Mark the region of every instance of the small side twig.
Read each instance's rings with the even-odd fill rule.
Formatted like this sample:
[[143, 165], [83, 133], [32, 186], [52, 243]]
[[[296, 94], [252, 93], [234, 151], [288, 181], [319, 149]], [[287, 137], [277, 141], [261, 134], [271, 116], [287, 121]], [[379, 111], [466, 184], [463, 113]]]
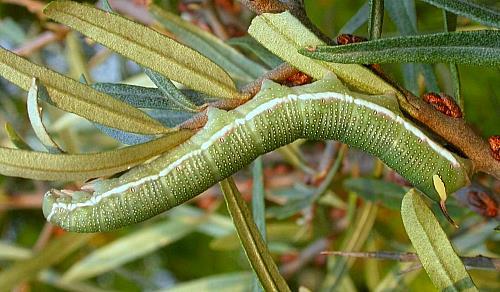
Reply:
[[[404, 262], [418, 262], [419, 259], [416, 253], [404, 252], [389, 252], [385, 251], [375, 252], [354, 252], [332, 251], [325, 251], [320, 254], [329, 255], [342, 256], [346, 257], [365, 258], [372, 258], [384, 260], [390, 260]], [[478, 269], [493, 270], [500, 271], [500, 259], [496, 258], [487, 257], [480, 255], [473, 257], [460, 257], [468, 269]]]

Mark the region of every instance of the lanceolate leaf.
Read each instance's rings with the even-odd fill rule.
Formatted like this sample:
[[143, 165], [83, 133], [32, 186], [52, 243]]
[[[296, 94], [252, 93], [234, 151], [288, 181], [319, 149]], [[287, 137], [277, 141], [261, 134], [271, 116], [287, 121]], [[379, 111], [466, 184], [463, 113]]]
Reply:
[[284, 12], [279, 14], [271, 14], [265, 13], [254, 18], [248, 31], [253, 37], [269, 50], [293, 66], [315, 78], [320, 79], [326, 76], [329, 71], [333, 72], [341, 79], [349, 85], [358, 89], [374, 94], [380, 94], [389, 91], [394, 91], [391, 86], [386, 83], [366, 67], [354, 64], [343, 64], [331, 63], [318, 60], [313, 60], [297, 52], [300, 48], [326, 45], [311, 32], [297, 19], [288, 12]]
[[238, 92], [232, 80], [221, 68], [199, 53], [151, 29], [124, 18], [118, 15], [109, 13], [89, 6], [69, 1], [53, 1], [45, 8], [44, 13], [51, 18], [77, 30], [98, 42], [131, 59], [142, 65], [152, 69], [169, 78], [184, 84], [190, 88], [223, 98], [233, 98], [238, 96]]
[[452, 291], [477, 291], [461, 260], [454, 251], [452, 246], [437, 220], [419, 193], [415, 189], [411, 189], [404, 197], [402, 203], [401, 212], [404, 226], [409, 237], [425, 270], [434, 284], [439, 290]]
[[301, 50], [304, 55], [314, 58], [331, 62], [352, 63], [368, 64], [375, 63], [406, 63], [411, 62], [434, 63], [457, 63], [473, 65], [486, 65], [495, 66], [500, 65], [500, 32], [493, 30], [482, 30], [480, 31], [474, 31], [447, 33], [443, 33], [424, 35], [389, 38], [341, 46], [325, 46], [317, 47], [315, 51]]
[[30, 150], [32, 149], [17, 132], [14, 128], [11, 123], [6, 123], [5, 126], [5, 130], [9, 138], [12, 143], [16, 148], [24, 150]]
[[125, 84], [111, 83], [96, 83], [91, 86], [99, 91], [103, 92], [112, 96], [137, 108], [167, 109], [180, 109], [177, 105], [170, 100], [164, 98], [163, 93], [158, 89]]
[[476, 1], [464, 0], [456, 0], [452, 1], [446, 0], [421, 0], [438, 7], [442, 8], [455, 14], [461, 15], [486, 25], [495, 27], [500, 29], [500, 11], [496, 10], [490, 8], [480, 4]]
[[278, 66], [284, 62], [280, 58], [273, 54], [264, 47], [253, 38], [249, 35], [241, 37], [233, 38], [228, 40], [227, 43], [234, 46], [238, 46], [249, 51], [253, 53], [263, 62], [269, 67], [274, 68]]
[[176, 39], [198, 51], [223, 68], [235, 78], [247, 82], [251, 81], [262, 75], [266, 71], [262, 66], [252, 61], [242, 54], [210, 33], [203, 30], [197, 26], [180, 18], [179, 16], [168, 12], [156, 6], [152, 6], [151, 9], [159, 22], [175, 35]]
[[90, 154], [53, 154], [42, 152], [37, 152], [0, 147], [0, 174], [40, 180], [64, 180], [68, 181], [77, 180], [83, 180], [100, 176], [109, 175], [122, 171], [143, 162], [176, 146], [190, 137], [193, 133], [189, 131], [180, 131], [152, 141], [147, 143], [123, 148], [122, 149]]
[[251, 214], [241, 196], [232, 178], [228, 178], [220, 183], [221, 188], [225, 197], [228, 208], [247, 256], [265, 291], [290, 291], [290, 289], [280, 274], [278, 269], [271, 256], [252, 218]]
[[57, 144], [53, 140], [47, 132], [43, 123], [42, 118], [42, 111], [38, 101], [39, 92], [46, 91], [45, 87], [39, 83], [36, 79], [33, 79], [33, 83], [28, 92], [27, 105], [27, 110], [29, 119], [35, 134], [42, 143], [47, 150], [51, 153], [61, 153], [63, 152]]
[[197, 112], [198, 107], [183, 94], [169, 79], [163, 76], [152, 70], [146, 68], [144, 71], [145, 73], [164, 95], [164, 98], [169, 100], [175, 104], [178, 107], [185, 111], [192, 112]]
[[139, 110], [123, 103], [105, 94], [99, 92], [81, 83], [50, 70], [34, 64], [0, 47], [0, 75], [17, 85], [25, 90], [29, 90], [32, 82], [32, 78], [35, 78], [46, 87], [50, 97], [50, 103], [66, 111], [71, 112], [93, 121], [112, 127], [132, 132], [148, 134], [155, 134], [169, 131], [159, 123], [155, 121]]
[[82, 280], [93, 277], [117, 268], [126, 263], [142, 257], [183, 237], [193, 231], [201, 220], [192, 220], [189, 222], [182, 222], [174, 220], [165, 220], [150, 226], [146, 227], [119, 239], [95, 251], [83, 259], [72, 266], [62, 277], [63, 281], [69, 282]]

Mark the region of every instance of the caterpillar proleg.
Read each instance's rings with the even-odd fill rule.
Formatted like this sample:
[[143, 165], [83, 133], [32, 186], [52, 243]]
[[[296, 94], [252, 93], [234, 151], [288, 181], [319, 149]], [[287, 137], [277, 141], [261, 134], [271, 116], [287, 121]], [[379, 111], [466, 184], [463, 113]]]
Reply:
[[307, 85], [290, 88], [266, 81], [261, 92], [248, 102], [230, 111], [211, 108], [208, 112], [208, 121], [202, 130], [171, 152], [164, 154], [151, 162], [132, 169], [118, 178], [93, 182], [81, 191], [69, 193], [64, 191], [52, 190], [46, 193], [43, 204], [43, 210], [47, 220], [69, 231], [88, 232], [112, 230], [153, 217], [196, 196], [214, 184], [231, 175], [261, 155], [301, 138], [316, 140], [337, 140], [367, 152], [379, 158], [409, 181], [417, 188], [434, 200], [440, 201], [433, 184], [433, 175], [439, 175], [450, 193], [469, 183], [469, 166], [467, 160], [458, 157], [435, 142], [416, 126], [404, 118], [398, 109], [396, 99], [385, 96], [367, 96], [349, 91], [336, 79], [326, 79]]

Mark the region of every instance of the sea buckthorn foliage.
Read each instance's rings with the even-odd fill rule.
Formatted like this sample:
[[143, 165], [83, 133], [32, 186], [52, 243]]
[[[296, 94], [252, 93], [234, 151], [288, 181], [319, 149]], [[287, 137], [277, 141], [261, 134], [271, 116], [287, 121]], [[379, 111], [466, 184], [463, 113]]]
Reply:
[[[0, 1], [0, 121], [3, 125], [0, 150], [0, 287], [4, 290], [65, 291], [151, 290], [158, 291], [346, 291], [499, 290], [499, 223], [500, 162], [495, 138], [500, 134], [500, 93], [497, 89], [500, 54], [500, 4], [495, 1], [404, 0], [400, 1], [202, 0], [14, 1]], [[416, 128], [444, 152], [464, 163], [462, 189], [450, 194], [441, 175], [424, 175], [425, 171], [399, 175], [375, 157], [340, 142], [298, 140], [262, 156], [197, 197], [148, 220], [112, 231], [93, 233], [71, 233], [45, 221], [53, 216], [48, 191], [72, 209], [93, 202], [89, 194], [106, 190], [134, 195], [143, 194], [135, 183], [144, 172], [153, 178], [161, 167], [182, 172], [176, 153], [190, 153], [189, 143], [200, 133], [228, 126], [227, 113], [247, 109], [267, 78], [288, 88], [280, 92], [304, 92], [314, 82], [340, 82], [344, 100], [354, 97], [368, 98]], [[245, 153], [265, 146], [241, 143], [256, 135], [243, 126], [242, 141], [215, 132], [199, 143], [220, 143], [228, 155], [212, 162], [216, 169], [229, 169], [229, 157], [246, 157]], [[89, 214], [104, 222], [151, 213], [160, 203], [136, 197], [137, 203], [118, 215], [116, 205]], [[214, 169], [190, 170], [178, 192], [182, 196], [200, 181], [210, 178]], [[302, 124], [297, 119], [284, 126], [280, 120], [258, 124], [267, 131], [261, 141], [277, 133], [286, 140], [285, 128]], [[432, 182], [433, 202], [404, 179]], [[408, 157], [404, 151], [392, 159], [401, 164], [418, 163], [420, 157]], [[353, 118], [345, 123], [363, 123], [377, 116], [373, 113]], [[75, 217], [62, 227], [80, 226]], [[412, 137], [402, 142], [401, 150], [411, 146]], [[351, 140], [363, 139], [354, 132], [346, 134]], [[165, 186], [153, 180], [154, 192]], [[198, 159], [192, 165], [204, 166]], [[277, 114], [273, 107], [266, 114]], [[369, 135], [365, 128], [358, 133]]]

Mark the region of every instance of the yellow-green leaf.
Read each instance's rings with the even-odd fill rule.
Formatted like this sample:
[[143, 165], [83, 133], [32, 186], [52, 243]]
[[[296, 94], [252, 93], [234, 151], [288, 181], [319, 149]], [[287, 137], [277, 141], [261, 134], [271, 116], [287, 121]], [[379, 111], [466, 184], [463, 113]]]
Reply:
[[50, 18], [67, 25], [79, 31], [85, 35], [130, 59], [159, 73], [171, 79], [179, 82], [193, 89], [212, 95], [224, 98], [234, 98], [238, 96], [238, 92], [232, 80], [223, 69], [199, 53], [149, 28], [117, 15], [85, 5], [70, 1], [53, 1], [45, 8], [44, 13]]
[[439, 290], [446, 291], [478, 291], [466, 270], [464, 265], [459, 257], [455, 252], [451, 244], [436, 218], [416, 189], [411, 189], [404, 197], [402, 202], [401, 213], [404, 226], [409, 237], [425, 270], [434, 284]]
[[34, 278], [39, 272], [63, 260], [70, 254], [84, 245], [95, 235], [93, 234], [85, 234], [67, 233], [60, 237], [51, 241], [44, 249], [28, 259], [16, 262], [14, 265], [4, 270], [0, 274], [0, 286], [3, 291], [9, 291], [23, 281]]
[[149, 134], [165, 133], [168, 129], [141, 111], [120, 101], [106, 94], [97, 91], [86, 85], [48, 69], [34, 64], [19, 56], [0, 47], [0, 75], [25, 90], [29, 90], [33, 78], [35, 78], [46, 87], [50, 97], [50, 102], [54, 105], [63, 110], [74, 113], [92, 121], [122, 130], [136, 133]]
[[332, 72], [349, 85], [363, 91], [374, 94], [382, 94], [387, 91], [393, 91], [395, 90], [367, 68], [356, 64], [345, 64], [331, 63], [312, 59], [299, 54], [298, 50], [303, 48], [323, 45], [326, 44], [322, 41], [310, 31], [296, 18], [288, 12], [284, 12], [279, 14], [271, 14], [265, 13], [254, 18], [248, 32], [259, 42], [270, 51], [293, 66], [317, 79], [323, 78], [328, 72]]
[[127, 147], [110, 151], [88, 154], [55, 154], [15, 149], [0, 147], [0, 174], [40, 180], [63, 180], [67, 181], [76, 180], [84, 180], [100, 176], [110, 175], [127, 169], [141, 163], [174, 147], [186, 140], [194, 133], [190, 131], [180, 131], [146, 143]]

